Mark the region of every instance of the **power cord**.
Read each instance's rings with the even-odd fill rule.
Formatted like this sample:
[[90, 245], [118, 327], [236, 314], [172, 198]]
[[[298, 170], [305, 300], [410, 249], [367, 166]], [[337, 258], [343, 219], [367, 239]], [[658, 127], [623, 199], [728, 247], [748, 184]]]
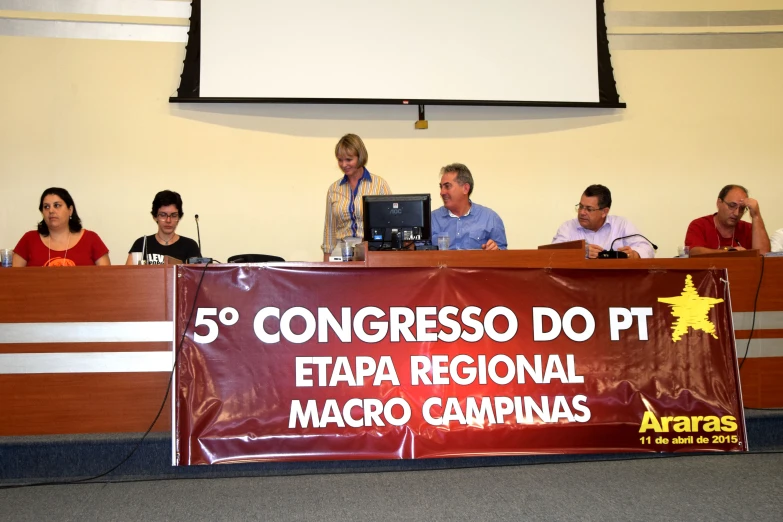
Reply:
[[[763, 279], [765, 267], [765, 256], [761, 256], [761, 269], [757, 289], [754, 300], [752, 322], [750, 332], [745, 351], [739, 366], [739, 371], [741, 371], [745, 361], [749, 352], [749, 348], [755, 329], [755, 324], [758, 300]], [[743, 409], [747, 410], [764, 411], [783, 411], [783, 408], [752, 408], [743, 406]]]
[[755, 295], [753, 309], [752, 322], [749, 337], [746, 346], [745, 352], [739, 366], [739, 371], [741, 371], [745, 361], [749, 352], [749, 347], [754, 334], [756, 316], [758, 299], [763, 279], [765, 266], [765, 257], [761, 255], [761, 270], [757, 286], [757, 290]]
[[106, 471], [96, 475], [86, 478], [67, 481], [52, 481], [13, 485], [6, 485], [0, 486], [0, 490], [9, 489], [38, 486], [59, 485], [86, 484], [108, 475], [117, 469], [130, 459], [136, 452], [145, 440], [159, 419], [163, 411], [171, 389], [174, 374], [176, 370], [179, 356], [184, 342], [187, 330], [192, 320], [196, 307], [197, 300], [208, 266], [213, 262], [210, 261], [205, 264], [196, 290], [194, 295], [193, 304], [188, 320], [184, 327], [182, 336], [178, 346], [174, 354], [174, 363], [170, 373], [168, 382], [161, 405], [156, 415], [148, 428], [129, 453], [115, 465]]

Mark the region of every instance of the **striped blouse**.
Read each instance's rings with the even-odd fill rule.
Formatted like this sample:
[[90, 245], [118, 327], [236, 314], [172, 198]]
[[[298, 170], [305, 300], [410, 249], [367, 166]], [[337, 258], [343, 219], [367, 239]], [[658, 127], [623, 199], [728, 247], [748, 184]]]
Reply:
[[364, 172], [355, 190], [351, 191], [347, 176], [335, 181], [329, 188], [327, 194], [322, 250], [327, 254], [331, 253], [338, 241], [346, 237], [363, 237], [363, 211], [362, 196], [367, 195], [380, 195], [391, 194], [391, 190], [385, 180], [379, 176], [370, 174], [365, 167]]

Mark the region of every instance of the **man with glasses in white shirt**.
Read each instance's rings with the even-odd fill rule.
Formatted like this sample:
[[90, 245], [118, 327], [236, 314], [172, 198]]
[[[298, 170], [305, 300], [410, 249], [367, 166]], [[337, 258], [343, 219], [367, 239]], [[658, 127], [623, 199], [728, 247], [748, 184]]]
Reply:
[[655, 257], [655, 251], [651, 243], [643, 237], [635, 226], [628, 220], [622, 217], [609, 215], [612, 202], [611, 193], [608, 188], [602, 185], [595, 184], [587, 187], [581, 197], [580, 202], [575, 206], [578, 218], [569, 220], [561, 225], [551, 243], [559, 243], [578, 240], [585, 240], [587, 244], [586, 251], [586, 258], [597, 258], [600, 252], [611, 249], [626, 253], [629, 258], [651, 258]]
[[[770, 251], [770, 241], [760, 211], [758, 201], [749, 197], [747, 189], [739, 185], [727, 185], [720, 191], [716, 204], [717, 212], [713, 214], [696, 219], [691, 222], [686, 233], [685, 245], [690, 247], [690, 255], [695, 255], [725, 251], [753, 249], [757, 249], [762, 255]], [[751, 223], [740, 220], [747, 211], [750, 215]]]

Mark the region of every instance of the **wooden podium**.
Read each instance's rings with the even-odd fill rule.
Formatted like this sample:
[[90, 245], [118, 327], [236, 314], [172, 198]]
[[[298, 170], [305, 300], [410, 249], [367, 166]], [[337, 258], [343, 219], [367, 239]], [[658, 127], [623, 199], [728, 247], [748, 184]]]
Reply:
[[[162, 265], [143, 266], [72, 267], [58, 268], [17, 268], [0, 270], [0, 398], [0, 436], [124, 432], [145, 432], [159, 409], [167, 387], [173, 362], [174, 329], [175, 267]], [[169, 405], [154, 428], [159, 431], [171, 429]]]

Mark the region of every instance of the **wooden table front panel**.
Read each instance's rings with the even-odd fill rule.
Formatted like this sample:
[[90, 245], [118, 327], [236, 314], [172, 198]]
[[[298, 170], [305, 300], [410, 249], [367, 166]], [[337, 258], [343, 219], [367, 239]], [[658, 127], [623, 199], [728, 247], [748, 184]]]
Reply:
[[[161, 407], [171, 372], [117, 372], [108, 373], [16, 373], [0, 372], [0, 436], [124, 432], [145, 432]], [[29, 268], [0, 270], [0, 323], [103, 323], [126, 322], [171, 322], [173, 331], [175, 293], [174, 288], [175, 269], [171, 267], [145, 266], [111, 266], [101, 267]], [[163, 352], [172, 350], [172, 342], [31, 342], [10, 343], [0, 338], [0, 354], [40, 354], [114, 352]], [[171, 413], [169, 399], [154, 430], [169, 430]]]

